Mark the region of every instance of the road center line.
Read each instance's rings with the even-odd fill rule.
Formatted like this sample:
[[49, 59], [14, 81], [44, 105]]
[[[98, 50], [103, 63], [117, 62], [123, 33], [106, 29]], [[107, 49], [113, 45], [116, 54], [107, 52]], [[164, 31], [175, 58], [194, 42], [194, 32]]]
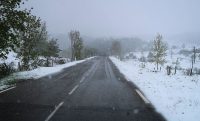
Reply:
[[63, 104], [65, 102], [61, 102], [61, 104], [60, 102], [58, 106], [56, 106], [56, 107], [52, 113], [47, 117], [45, 121], [49, 121], [57, 111]]
[[76, 85], [68, 94], [70, 95], [77, 89], [79, 85]]
[[146, 104], [150, 104], [149, 100], [137, 89], [134, 90], [137, 92], [137, 93], [142, 99]]
[[80, 81], [81, 84], [87, 77], [89, 77], [90, 74], [95, 71], [95, 69], [97, 65], [97, 63], [95, 63], [83, 76]]
[[84, 77], [83, 77], [80, 81], [81, 84], [84, 80], [86, 78]]
[[2, 93], [10, 90], [16, 88], [16, 86], [14, 86], [9, 88], [8, 88], [4, 90], [0, 91], [0, 93]]
[[69, 74], [67, 73], [61, 76], [61, 77], [54, 80], [55, 81], [57, 81], [63, 78]]

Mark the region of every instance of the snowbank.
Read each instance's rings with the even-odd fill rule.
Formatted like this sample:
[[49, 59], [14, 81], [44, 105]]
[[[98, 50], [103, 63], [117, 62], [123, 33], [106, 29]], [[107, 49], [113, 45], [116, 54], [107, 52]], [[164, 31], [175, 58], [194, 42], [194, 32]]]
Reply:
[[12, 74], [9, 76], [0, 80], [0, 90], [7, 88], [8, 86], [10, 86], [5, 84], [9, 81], [23, 79], [37, 79], [42, 77], [48, 75], [59, 72], [60, 71], [65, 68], [76, 65], [76, 64], [81, 63], [87, 60], [94, 58], [95, 57], [92, 57], [82, 60], [71, 62], [65, 64], [59, 65], [54, 66], [56, 67], [40, 67], [36, 69], [29, 71], [19, 72]]
[[196, 121], [200, 119], [200, 93], [199, 95], [200, 89], [200, 76], [185, 76], [181, 73], [179, 73], [175, 75], [167, 76], [164, 68], [161, 72], [155, 73], [156, 72], [151, 72], [149, 68], [152, 68], [154, 65], [150, 63], [146, 63], [145, 69], [140, 67], [140, 62], [134, 60], [130, 60], [123, 62], [113, 57], [109, 57], [113, 62], [119, 69], [121, 73], [125, 75], [126, 78], [130, 80], [140, 88], [155, 107], [157, 111], [161, 113], [168, 121]]

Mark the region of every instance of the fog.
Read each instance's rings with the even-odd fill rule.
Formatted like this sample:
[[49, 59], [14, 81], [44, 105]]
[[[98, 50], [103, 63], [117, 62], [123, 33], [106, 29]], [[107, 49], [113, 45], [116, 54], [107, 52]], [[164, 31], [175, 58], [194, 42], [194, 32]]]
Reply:
[[190, 34], [198, 34], [200, 31], [200, 13], [199, 15], [200, 7], [200, 0], [29, 0], [26, 4], [26, 6], [34, 8], [32, 12], [36, 15], [41, 17], [45, 21], [47, 22], [48, 29], [51, 34], [68, 34], [69, 30], [75, 29], [80, 31], [82, 35], [94, 37], [140, 37], [144, 39], [151, 39], [158, 32], [162, 34], [167, 38], [172, 39], [174, 36]]

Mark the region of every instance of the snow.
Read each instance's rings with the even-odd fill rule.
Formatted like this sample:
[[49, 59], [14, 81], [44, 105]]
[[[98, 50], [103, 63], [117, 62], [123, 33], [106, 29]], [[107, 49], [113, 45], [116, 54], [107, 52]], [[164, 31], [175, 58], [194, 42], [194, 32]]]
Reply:
[[0, 63], [4, 63], [8, 64], [13, 63], [14, 65], [13, 66], [16, 70], [18, 62], [20, 61], [17, 57], [17, 53], [16, 53], [12, 51], [8, 53], [10, 54], [7, 55], [7, 59], [0, 59]]
[[87, 59], [77, 61], [71, 62], [65, 64], [59, 65], [54, 66], [56, 67], [40, 67], [30, 71], [26, 71], [14, 73], [7, 77], [0, 80], [0, 90], [2, 90], [8, 87], [10, 85], [5, 84], [9, 81], [15, 80], [26, 79], [36, 79], [49, 75], [60, 72], [63, 69], [68, 67], [73, 66], [79, 63], [81, 63], [90, 59], [94, 58], [95, 57], [91, 57], [89, 58], [85, 58]]
[[[197, 121], [200, 117], [199, 112], [200, 114], [200, 93], [199, 95], [200, 89], [200, 76], [196, 75], [191, 76], [187, 76], [182, 73], [182, 71], [178, 71], [176, 75], [172, 75], [168, 76], [165, 69], [166, 65], [171, 64], [172, 61], [168, 61], [168, 63], [164, 65], [164, 66], [160, 72], [152, 72], [153, 68], [154, 70], [155, 65], [151, 63], [145, 63], [145, 67], [143, 69], [141, 66], [141, 62], [138, 61], [133, 59], [122, 61], [119, 60], [114, 57], [109, 57], [112, 61], [118, 68], [122, 74], [124, 74], [127, 79], [131, 81], [139, 87], [142, 92], [143, 92], [153, 105], [156, 109], [159, 112], [169, 121]], [[181, 66], [184, 66], [188, 68], [191, 65], [187, 64], [190, 60], [184, 60], [180, 62]], [[198, 62], [195, 67], [200, 67]], [[168, 60], [170, 60], [168, 56]]]

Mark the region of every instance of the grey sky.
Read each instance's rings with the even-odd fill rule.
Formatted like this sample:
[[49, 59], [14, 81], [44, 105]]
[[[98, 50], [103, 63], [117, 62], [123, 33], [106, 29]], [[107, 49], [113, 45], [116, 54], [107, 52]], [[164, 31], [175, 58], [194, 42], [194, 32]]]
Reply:
[[154, 35], [158, 32], [166, 36], [177, 34], [188, 33], [200, 33], [200, 0], [29, 0], [26, 4], [30, 6], [34, 7], [33, 13], [38, 16], [41, 16], [42, 20], [46, 21], [48, 26], [48, 30], [52, 33], [62, 33], [67, 34], [71, 29], [75, 29], [79, 30], [84, 35], [95, 37], [108, 36], [115, 36], [119, 37], [124, 36], [133, 36]]

